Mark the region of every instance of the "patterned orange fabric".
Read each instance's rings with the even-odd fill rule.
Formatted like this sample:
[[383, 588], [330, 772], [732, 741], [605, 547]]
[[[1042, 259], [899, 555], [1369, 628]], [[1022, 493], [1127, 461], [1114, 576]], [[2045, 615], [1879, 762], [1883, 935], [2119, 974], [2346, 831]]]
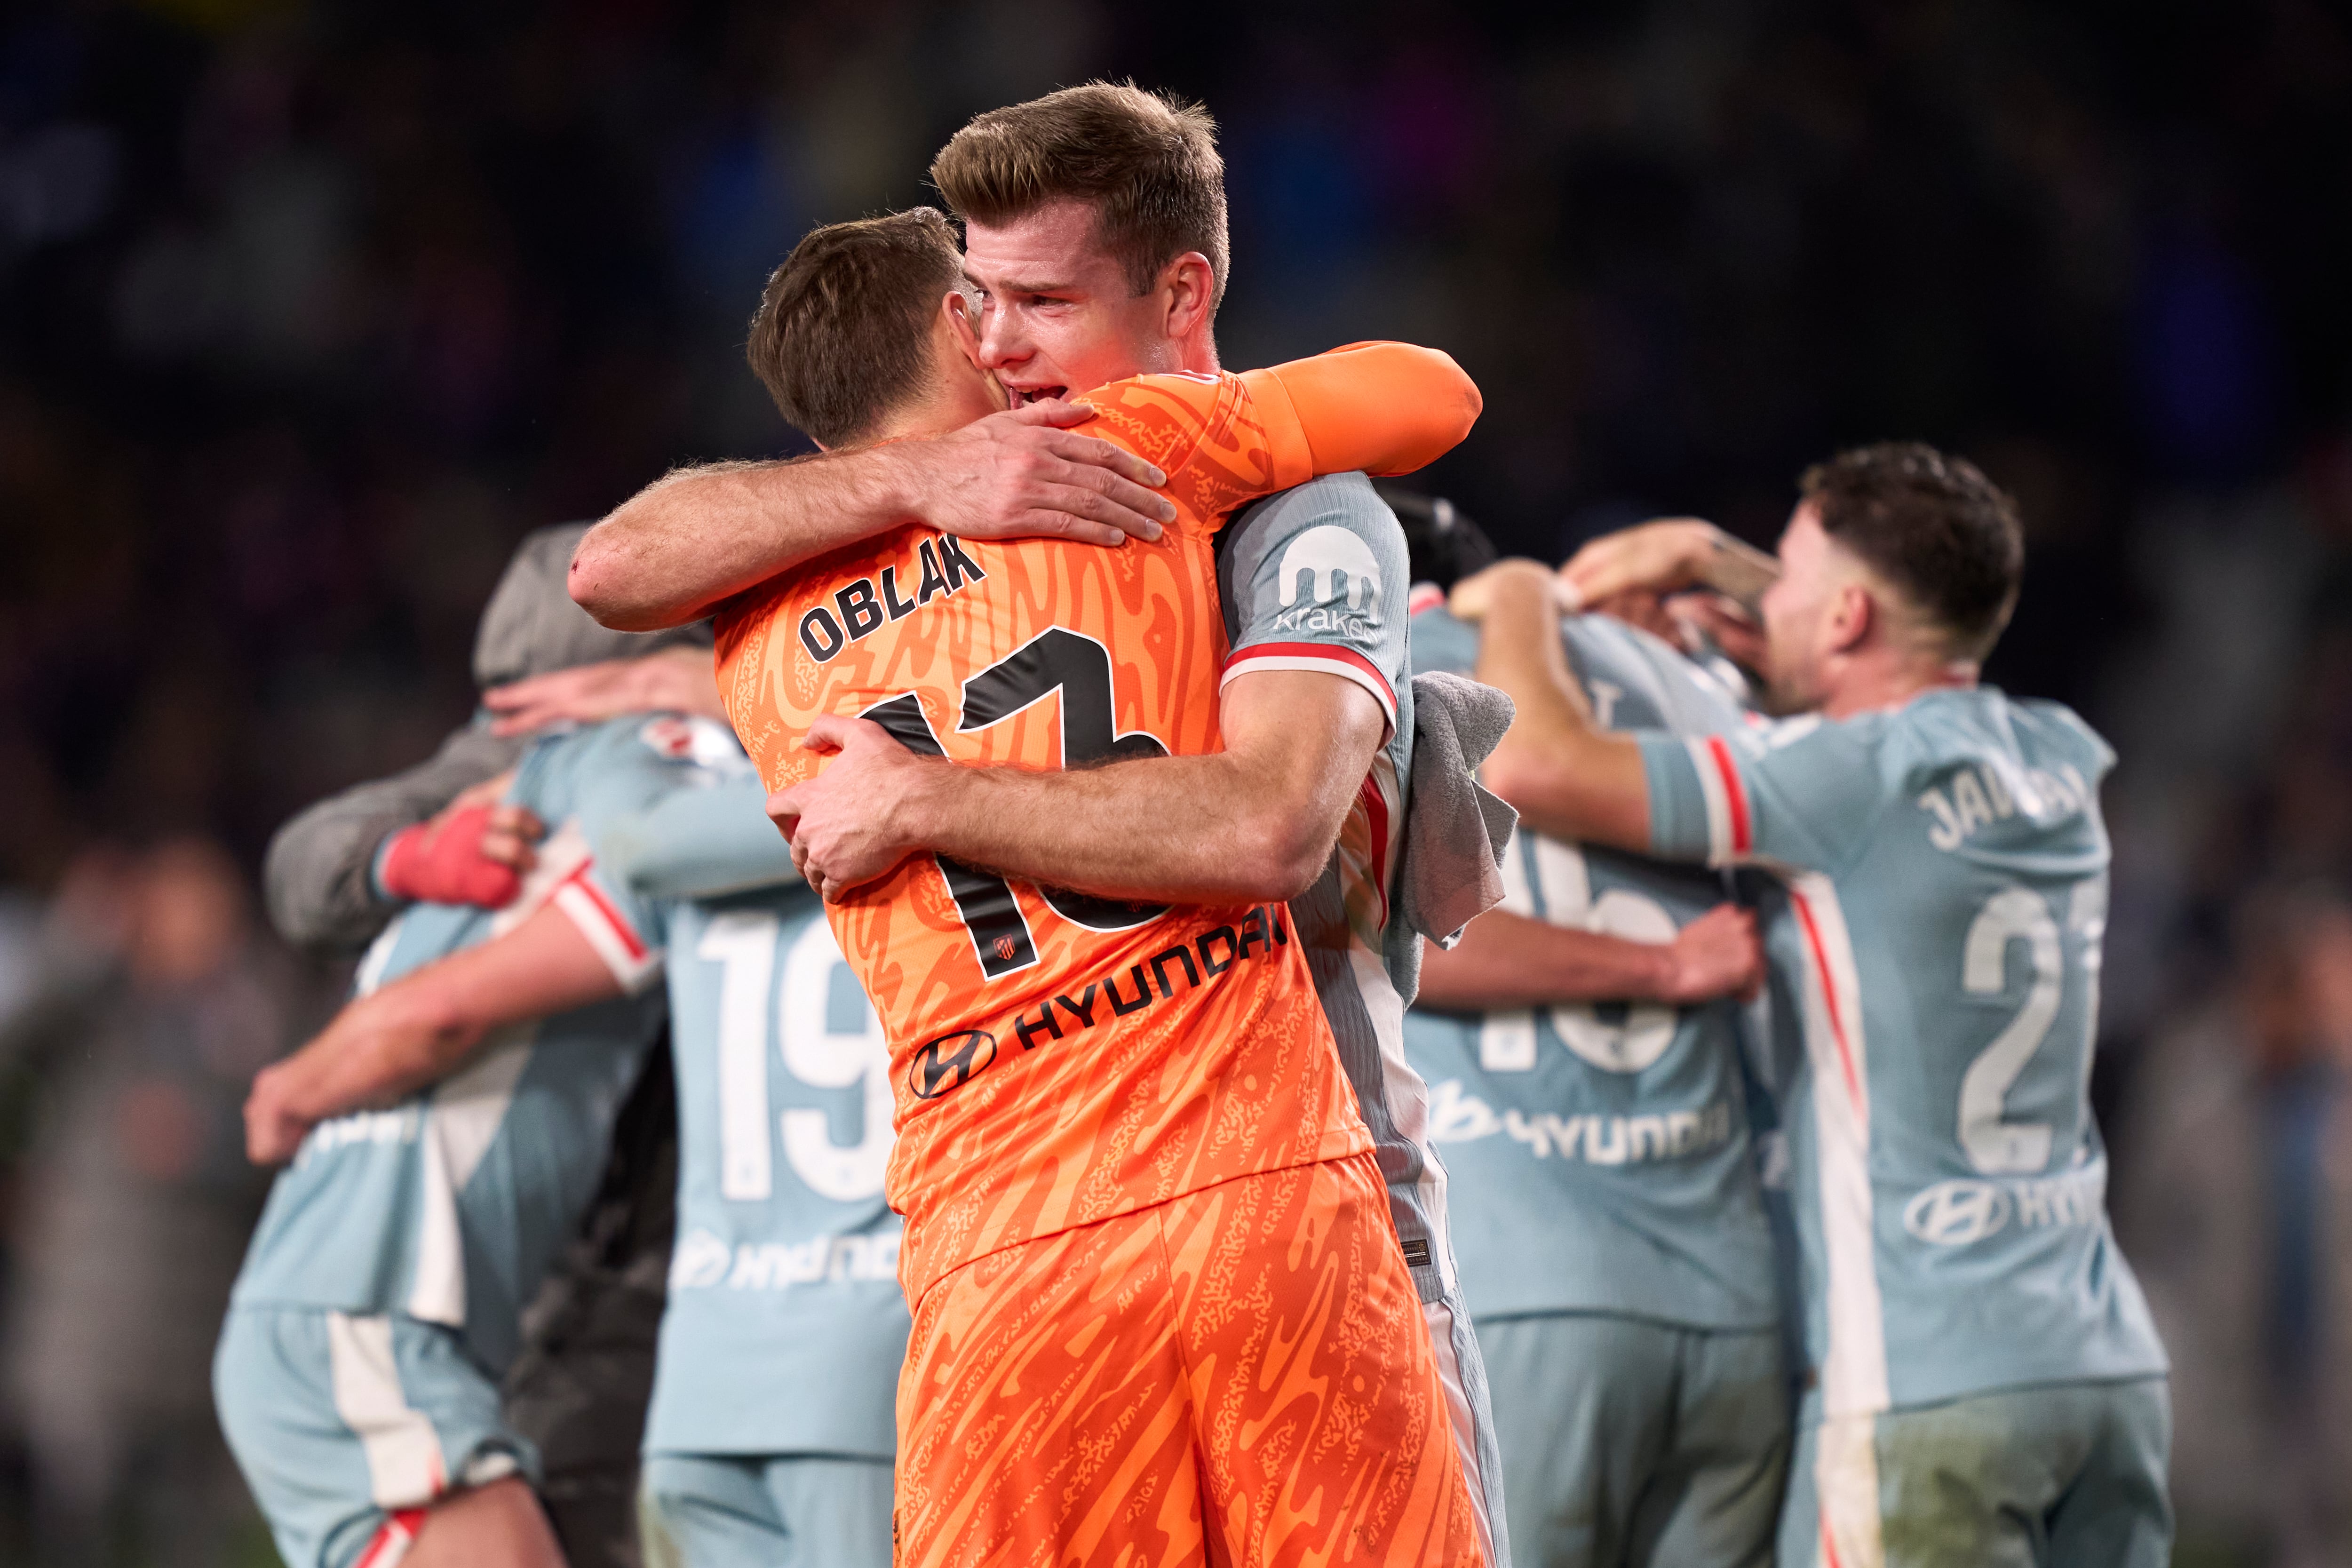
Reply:
[[1087, 1568], [1094, 1564], [1456, 1565], [1480, 1563], [1475, 1521], [1417, 1295], [1399, 1253], [1376, 1159], [1370, 1154], [1248, 1177], [983, 1258], [947, 1276], [919, 1304], [898, 1393], [901, 1441], [895, 1495], [898, 1568]]
[[[871, 996], [890, 1041], [898, 1112], [888, 1193], [908, 1221], [900, 1276], [912, 1300], [946, 1270], [995, 1248], [1145, 1205], [1245, 1173], [1347, 1155], [1369, 1144], [1282, 907], [1152, 909], [1117, 904], [997, 878], [925, 855], [828, 910], [840, 946]], [[912, 526], [809, 563], [719, 618], [719, 685], [731, 720], [771, 788], [786, 788], [823, 764], [799, 742], [820, 714], [866, 715], [914, 748], [965, 762], [1055, 768], [1116, 757], [1206, 753], [1217, 746], [1217, 690], [1225, 641], [1211, 554], [1214, 531], [1240, 504], [1329, 470], [1412, 468], [1457, 443], [1476, 413], [1476, 391], [1444, 354], [1379, 343], [1247, 375], [1151, 374], [1088, 394], [1098, 416], [1085, 428], [1146, 456], [1165, 471], [1180, 516], [1159, 542], [1111, 550], [1045, 541], [978, 543]]]

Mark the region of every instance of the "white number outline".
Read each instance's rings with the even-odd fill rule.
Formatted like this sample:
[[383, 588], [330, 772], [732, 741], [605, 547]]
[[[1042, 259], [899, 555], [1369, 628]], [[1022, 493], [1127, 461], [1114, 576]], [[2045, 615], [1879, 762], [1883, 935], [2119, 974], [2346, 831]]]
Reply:
[[[2043, 897], [2023, 886], [2011, 886], [1990, 895], [1971, 922], [1963, 943], [1962, 988], [1970, 996], [1998, 996], [2008, 988], [2009, 950], [2013, 942], [2027, 944], [2029, 982], [2017, 1013], [1964, 1071], [1958, 1102], [1956, 1135], [1973, 1170], [1984, 1175], [2040, 1173], [2048, 1165], [2056, 1130], [2046, 1122], [2004, 1121], [2005, 1100], [2055, 1026], [2063, 1001], [2064, 957], [2061, 930]], [[2096, 886], [2084, 882], [2075, 895], [2074, 924], [2088, 929], [2095, 920], [2084, 895]], [[2095, 954], [2097, 931], [2086, 929], [2087, 951]]]
[[[852, 1203], [881, 1194], [891, 1144], [892, 1101], [887, 1039], [869, 1005], [865, 1009], [866, 1027], [854, 1034], [830, 1028], [830, 996], [836, 968], [847, 969], [826, 921], [811, 921], [786, 949], [772, 1022], [778, 1058], [793, 1079], [814, 1088], [841, 1088], [863, 1081], [862, 1131], [857, 1143], [835, 1143], [827, 1111], [814, 1107], [788, 1108], [778, 1119], [778, 1132], [786, 1163], [802, 1184], [824, 1197]], [[720, 1194], [730, 1201], [765, 1202], [773, 1195], [773, 1148], [768, 1129], [770, 1012], [768, 1003], [781, 921], [773, 913], [729, 910], [712, 918], [697, 946], [697, 957], [721, 965], [718, 1050]]]
[[[1506, 892], [1500, 909], [1547, 923], [1649, 942], [1672, 942], [1678, 931], [1672, 915], [1657, 900], [1627, 889], [1612, 889], [1593, 900], [1589, 868], [1580, 848], [1521, 829], [1532, 846], [1536, 866], [1532, 884], [1518, 844], [1514, 844], [1502, 867]], [[1673, 1044], [1678, 1023], [1678, 1009], [1663, 1003], [1631, 1004], [1622, 1024], [1603, 1022], [1595, 1003], [1559, 1004], [1544, 1010], [1559, 1038], [1571, 1053], [1600, 1070], [1623, 1074], [1639, 1073], [1655, 1063]], [[1489, 1012], [1480, 1022], [1480, 1067], [1493, 1072], [1531, 1071], [1537, 1064], [1536, 1012], [1531, 1008]], [[1535, 892], [1541, 890], [1543, 910], [1538, 914]]]

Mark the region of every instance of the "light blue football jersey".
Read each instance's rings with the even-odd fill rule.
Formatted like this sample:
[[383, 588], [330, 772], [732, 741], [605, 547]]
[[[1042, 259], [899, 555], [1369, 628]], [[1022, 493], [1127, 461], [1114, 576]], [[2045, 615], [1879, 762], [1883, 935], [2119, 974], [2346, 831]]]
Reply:
[[455, 1328], [485, 1371], [499, 1376], [520, 1347], [521, 1310], [575, 1227], [606, 1166], [612, 1121], [661, 1027], [660, 955], [600, 883], [576, 819], [583, 787], [602, 772], [644, 752], [642, 719], [619, 721], [538, 741], [524, 756], [509, 797], [552, 826], [521, 895], [505, 910], [413, 905], [379, 938], [360, 968], [361, 993], [509, 930], [551, 901], [572, 916], [630, 991], [624, 997], [506, 1031], [453, 1076], [395, 1109], [341, 1117], [315, 1127], [273, 1187], [233, 1293], [238, 1305], [309, 1306], [360, 1314], [396, 1312]]
[[2023, 1384], [2159, 1374], [2167, 1365], [2137, 1282], [2115, 1242], [2105, 1212], [2106, 1158], [2087, 1102], [2110, 854], [2096, 793], [2114, 755], [2068, 709], [1979, 689], [1930, 690], [1898, 708], [1832, 722], [1816, 716], [1712, 738], [1643, 735], [1655, 851], [1680, 859], [1772, 868], [1784, 891], [1767, 921], [1777, 989], [1787, 995], [1783, 1112], [1803, 1261], [1810, 1417], [1866, 1415]]
[[1447, 1226], [1446, 1170], [1431, 1139], [1429, 1093], [1405, 1054], [1404, 1021], [1421, 937], [1396, 915], [1396, 882], [1404, 838], [1415, 731], [1409, 635], [1409, 557], [1402, 525], [1366, 477], [1355, 472], [1324, 477], [1257, 502], [1233, 518], [1216, 541], [1218, 584], [1229, 647], [1223, 682], [1260, 671], [1315, 671], [1354, 683], [1379, 703], [1389, 723], [1320, 875], [1288, 905], [1345, 1074], [1373, 1143], [1400, 1247], [1430, 1326], [1433, 1356], [1461, 1395], [1446, 1410], [1471, 1466], [1480, 1532], [1497, 1568], [1511, 1564], [1501, 1491], [1501, 1465], [1483, 1368]]
[[730, 733], [698, 720], [651, 789], [640, 773], [612, 775], [584, 804], [582, 819], [602, 871], [633, 921], [666, 950], [680, 1123], [677, 1231], [644, 1447], [649, 1454], [817, 1454], [888, 1459], [894, 1452], [895, 1389], [911, 1321], [897, 1276], [902, 1226], [883, 1195], [893, 1110], [887, 1042], [877, 1017], [836, 946], [818, 898], [793, 873], [786, 844], [764, 814], [765, 789]]
[[[1727, 1000], [1703, 1006], [1567, 1005], [1467, 1017], [1417, 1007], [1405, 1020], [1408, 1055], [1431, 1085], [1433, 1130], [1445, 1154], [1454, 1247], [1475, 1318], [1599, 1310], [1706, 1330], [1764, 1330], [1780, 1319], [1771, 1246], [1756, 1166], [1738, 1004]], [[1721, 874], [1544, 837], [1522, 822], [1505, 864], [1506, 910], [1554, 923], [1658, 942], [1728, 897]], [[1601, 723], [1702, 736], [1746, 727], [1739, 694], [1658, 639], [1602, 616], [1577, 616], [1563, 623], [1569, 658]], [[1439, 607], [1412, 617], [1415, 670], [1474, 674], [1478, 633]]]
[[1431, 1152], [1425, 1089], [1406, 1060], [1402, 953], [1422, 939], [1392, 917], [1392, 885], [1402, 846], [1414, 731], [1407, 612], [1408, 557], [1402, 526], [1363, 474], [1324, 477], [1255, 503], [1233, 518], [1217, 540], [1219, 587], [1230, 648], [1223, 681], [1262, 670], [1319, 672], [1355, 683], [1379, 702], [1390, 723], [1322, 874], [1290, 907], [1341, 1061], [1376, 1147], [1402, 1247], [1423, 1301], [1435, 1301], [1454, 1288], [1446, 1234], [1444, 1167]]

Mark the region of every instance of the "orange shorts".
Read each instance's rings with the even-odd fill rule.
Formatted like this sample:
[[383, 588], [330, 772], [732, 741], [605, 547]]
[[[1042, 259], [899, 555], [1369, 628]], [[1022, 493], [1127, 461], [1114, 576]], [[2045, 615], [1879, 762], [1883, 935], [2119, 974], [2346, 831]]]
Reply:
[[1402, 1256], [1375, 1158], [1368, 1153], [1243, 1178], [980, 1258], [944, 1277], [919, 1301], [898, 1400], [897, 1568], [1330, 1564], [1477, 1566], [1476, 1523], [1423, 1312]]

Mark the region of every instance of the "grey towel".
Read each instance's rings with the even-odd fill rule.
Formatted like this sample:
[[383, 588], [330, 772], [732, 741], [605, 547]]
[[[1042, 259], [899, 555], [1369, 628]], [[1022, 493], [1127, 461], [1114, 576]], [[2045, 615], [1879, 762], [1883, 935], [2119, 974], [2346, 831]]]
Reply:
[[[1472, 919], [1500, 902], [1504, 893], [1500, 867], [1517, 821], [1516, 810], [1477, 784], [1475, 771], [1498, 744], [1514, 718], [1514, 704], [1500, 689], [1447, 673], [1426, 673], [1412, 678], [1414, 732], [1403, 843], [1398, 879], [1398, 917], [1408, 930], [1450, 949]], [[1417, 992], [1421, 949], [1409, 942], [1400, 967], [1407, 1003]]]

